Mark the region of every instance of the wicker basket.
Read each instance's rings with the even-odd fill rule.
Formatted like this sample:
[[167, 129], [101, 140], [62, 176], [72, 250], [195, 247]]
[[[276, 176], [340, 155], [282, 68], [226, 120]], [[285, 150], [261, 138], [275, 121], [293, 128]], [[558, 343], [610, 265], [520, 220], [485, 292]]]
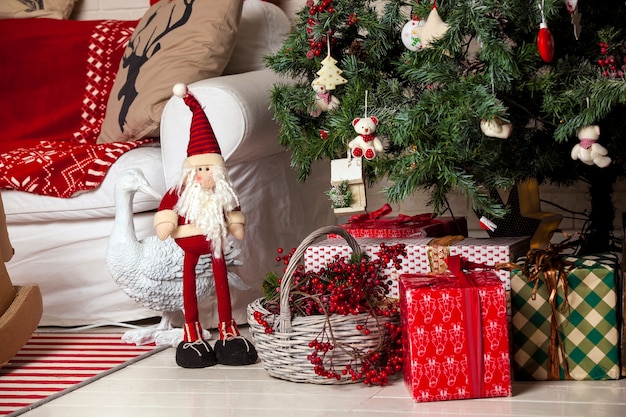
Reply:
[[[280, 314], [274, 314], [265, 309], [263, 305], [264, 298], [259, 298], [248, 305], [247, 316], [250, 331], [263, 367], [271, 376], [290, 381], [319, 384], [344, 384], [358, 382], [352, 379], [350, 375], [341, 375], [340, 379], [324, 377], [316, 374], [307, 356], [315, 351], [308, 344], [325, 330], [330, 333], [348, 349], [337, 348], [327, 354], [325, 363], [331, 355], [334, 369], [343, 369], [347, 364], [354, 363], [354, 355], [347, 351], [350, 346], [364, 351], [377, 349], [385, 338], [386, 333], [384, 324], [390, 322], [399, 324], [399, 317], [374, 317], [367, 313], [346, 316], [334, 314], [328, 316], [320, 315], [291, 317], [289, 298], [294, 272], [302, 259], [307, 247], [317, 239], [331, 233], [336, 234], [345, 239], [355, 254], [361, 254], [361, 249], [352, 235], [340, 227], [329, 226], [318, 229], [305, 238], [293, 254], [282, 278], [280, 289]], [[267, 334], [264, 327], [258, 323], [254, 316], [257, 311], [261, 312], [265, 319], [273, 325], [274, 333]], [[367, 335], [355, 328], [360, 324], [367, 325], [371, 332]], [[378, 321], [378, 325], [372, 325]]]

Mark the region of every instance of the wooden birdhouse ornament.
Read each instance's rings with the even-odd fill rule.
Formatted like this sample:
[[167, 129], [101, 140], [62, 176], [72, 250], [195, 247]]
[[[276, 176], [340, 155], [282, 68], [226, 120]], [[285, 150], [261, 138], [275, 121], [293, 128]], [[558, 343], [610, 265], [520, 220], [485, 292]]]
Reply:
[[[366, 210], [366, 202], [365, 187], [363, 179], [362, 162], [362, 158], [355, 158], [349, 157], [331, 161], [331, 184], [333, 188], [328, 194], [333, 202], [334, 213], [338, 215], [364, 213]], [[331, 194], [335, 193], [335, 199]]]

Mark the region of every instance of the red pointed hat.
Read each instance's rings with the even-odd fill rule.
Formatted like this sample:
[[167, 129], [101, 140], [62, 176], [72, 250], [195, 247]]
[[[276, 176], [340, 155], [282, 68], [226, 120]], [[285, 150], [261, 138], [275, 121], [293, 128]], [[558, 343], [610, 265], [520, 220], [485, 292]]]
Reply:
[[192, 112], [192, 118], [190, 130], [190, 138], [187, 149], [187, 157], [182, 166], [187, 167], [206, 165], [224, 165], [224, 160], [214, 132], [210, 123], [202, 107], [195, 96], [190, 92], [185, 84], [180, 83], [175, 85], [172, 92], [177, 96], [183, 99]]

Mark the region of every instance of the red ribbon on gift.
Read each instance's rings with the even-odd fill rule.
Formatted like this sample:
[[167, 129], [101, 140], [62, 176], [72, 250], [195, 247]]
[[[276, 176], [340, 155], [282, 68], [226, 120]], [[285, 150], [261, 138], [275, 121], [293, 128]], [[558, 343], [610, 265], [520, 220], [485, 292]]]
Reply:
[[351, 216], [348, 221], [348, 226], [353, 227], [378, 227], [383, 225], [387, 226], [404, 225], [411, 223], [419, 223], [425, 226], [437, 221], [434, 219], [435, 215], [431, 213], [420, 214], [411, 216], [400, 214], [395, 218], [391, 219], [383, 219], [384, 216], [389, 214], [392, 212], [392, 208], [389, 204], [385, 203], [382, 207], [375, 211]]
[[362, 214], [354, 215], [349, 218], [349, 223], [356, 223], [366, 221], [377, 220], [386, 215], [392, 212], [392, 208], [389, 204], [385, 203], [381, 208], [373, 212], [367, 212]]
[[484, 268], [485, 265], [474, 263], [458, 255], [447, 256], [446, 262], [448, 266], [448, 270], [458, 278], [460, 286], [463, 290], [464, 308], [464, 318], [467, 331], [468, 342], [466, 345], [467, 350], [470, 381], [469, 385], [472, 392], [472, 398], [482, 397], [484, 393], [484, 366], [483, 332], [481, 322], [482, 313], [481, 310], [481, 302], [478, 288], [474, 280], [465, 274], [463, 270], [475, 268]]

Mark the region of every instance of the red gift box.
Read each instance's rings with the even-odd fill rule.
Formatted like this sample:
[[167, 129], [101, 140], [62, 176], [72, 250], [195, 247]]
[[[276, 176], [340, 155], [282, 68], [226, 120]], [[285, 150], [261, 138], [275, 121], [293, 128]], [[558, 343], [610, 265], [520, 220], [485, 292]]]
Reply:
[[[465, 217], [456, 218], [450, 217], [436, 217], [430, 213], [409, 216], [400, 214], [395, 217], [386, 216], [392, 212], [391, 205], [385, 204], [379, 209], [373, 212], [355, 215], [349, 218], [348, 222], [338, 226], [348, 230], [355, 238], [376, 238], [383, 239], [411, 237], [439, 237], [449, 235], [468, 235], [467, 222]], [[337, 238], [337, 235], [329, 234], [328, 238]]]
[[460, 235], [468, 238], [468, 234], [467, 217], [451, 217], [441, 216], [432, 219], [430, 224], [423, 227], [422, 230], [427, 237], [440, 237], [454, 235]]
[[406, 386], [415, 400], [421, 402], [461, 399], [511, 396], [511, 375], [505, 289], [493, 271], [477, 271], [462, 273], [461, 268], [462, 257], [452, 255], [448, 260], [451, 273], [435, 274], [403, 274], [400, 278], [400, 301], [403, 332], [404, 378]]

